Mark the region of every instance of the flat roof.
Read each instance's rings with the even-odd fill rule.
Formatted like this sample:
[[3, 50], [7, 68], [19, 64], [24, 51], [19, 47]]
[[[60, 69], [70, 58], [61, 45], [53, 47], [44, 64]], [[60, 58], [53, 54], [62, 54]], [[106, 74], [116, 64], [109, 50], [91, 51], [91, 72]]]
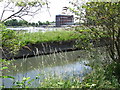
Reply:
[[58, 16], [74, 16], [72, 15], [55, 15]]

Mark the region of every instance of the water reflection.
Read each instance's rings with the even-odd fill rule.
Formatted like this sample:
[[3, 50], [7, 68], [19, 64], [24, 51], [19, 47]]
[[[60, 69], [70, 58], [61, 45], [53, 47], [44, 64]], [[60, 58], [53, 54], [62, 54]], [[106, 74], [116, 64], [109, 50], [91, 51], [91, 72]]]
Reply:
[[[5, 71], [3, 71], [4, 73], [4, 75], [9, 75], [14, 76], [16, 81], [21, 81], [23, 77], [31, 77], [31, 79], [34, 79], [36, 75], [37, 75], [39, 74], [43, 76], [40, 76], [41, 80], [45, 78], [50, 76], [50, 77], [54, 78], [54, 76], [58, 76], [64, 78], [62, 79], [67, 79], [71, 77], [75, 77], [80, 79], [87, 73], [91, 72], [92, 69], [88, 66], [85, 66], [85, 64], [89, 62], [89, 57], [91, 57], [91, 55], [90, 53], [83, 50], [79, 51], [64, 52], [53, 54], [47, 55], [43, 55], [29, 58], [19, 59], [11, 63], [13, 64], [9, 65], [9, 70]], [[4, 79], [4, 84], [6, 87], [10, 87], [12, 86], [14, 81], [13, 81], [10, 79]], [[92, 53], [93, 55], [94, 53], [97, 58], [97, 62], [100, 60], [98, 60], [99, 58], [101, 59], [104, 57], [99, 54], [101, 53], [93, 52]], [[14, 65], [17, 68], [13, 68]], [[104, 52], [104, 49], [101, 51]], [[95, 59], [96, 61], [96, 58], [94, 58]]]

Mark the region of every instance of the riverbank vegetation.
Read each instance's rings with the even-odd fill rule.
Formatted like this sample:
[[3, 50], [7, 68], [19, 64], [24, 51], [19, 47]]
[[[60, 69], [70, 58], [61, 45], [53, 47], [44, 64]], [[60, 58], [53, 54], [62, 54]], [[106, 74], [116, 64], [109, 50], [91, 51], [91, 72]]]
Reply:
[[22, 39], [20, 41], [26, 45], [32, 43], [30, 44], [34, 44], [44, 42], [51, 42], [58, 41], [56, 42], [63, 41], [71, 40], [78, 39], [80, 35], [81, 34], [74, 32], [76, 31], [68, 31], [62, 30], [59, 30], [55, 31], [47, 31], [43, 33], [44, 32], [39, 32], [29, 33], [25, 33], [19, 34], [19, 37]]
[[11, 48], [13, 47], [11, 46], [16, 47], [12, 45], [14, 45], [21, 47], [22, 46], [29, 44], [34, 44], [44, 42], [52, 42], [57, 41], [55, 42], [64, 41], [78, 39], [80, 37], [80, 33], [76, 33], [78, 32], [72, 30], [72, 31], [70, 30], [66, 31], [68, 30], [64, 30], [60, 29], [59, 31], [59, 29], [54, 31], [38, 32], [29, 33], [25, 32], [19, 32], [19, 33], [14, 31], [14, 30], [7, 29], [3, 24], [0, 24], [0, 28], [2, 29], [1, 33], [2, 39], [2, 46], [5, 47], [11, 47]]
[[[82, 42], [83, 43], [88, 43], [89, 41], [89, 44], [91, 40], [94, 40], [107, 37], [109, 36], [105, 33], [107, 32], [103, 32], [98, 29], [99, 30], [96, 30], [92, 31], [91, 29], [87, 28], [85, 29], [81, 26], [76, 27], [74, 28], [66, 29], [62, 28], [64, 29], [58, 29], [51, 31], [50, 31], [40, 32], [42, 31], [30, 33], [22, 31], [17, 32], [13, 30], [8, 29], [2, 24], [0, 24], [0, 28], [2, 29], [1, 33], [2, 37], [2, 44], [4, 48], [4, 46], [7, 47], [11, 47], [13, 50], [12, 46], [15, 45], [14, 47], [16, 46], [20, 47], [19, 48], [28, 44], [33, 44], [45, 42], [57, 42], [71, 40], [78, 40]], [[17, 50], [17, 47], [16, 48]]]
[[[105, 62], [100, 62], [102, 63], [96, 64], [95, 62], [88, 64], [87, 65], [91, 66], [93, 70], [92, 72], [85, 76], [82, 82], [81, 82], [73, 77], [71, 82], [71, 80], [68, 80], [58, 79], [52, 77], [48, 79], [45, 79], [44, 82], [42, 82], [40, 87], [37, 88], [74, 88], [93, 89], [119, 89], [120, 87], [120, 71], [119, 73], [120, 67], [120, 25], [119, 27], [120, 19], [119, 21], [120, 17], [120, 2], [111, 3], [101, 2], [90, 2], [85, 5], [84, 4], [83, 8], [86, 9], [86, 13], [85, 18], [84, 16], [86, 23], [85, 21], [84, 25], [89, 28], [83, 30], [78, 27], [75, 28], [76, 31], [56, 31], [41, 33], [42, 32], [32, 33], [25, 33], [19, 34], [16, 38], [14, 31], [8, 30], [1, 24], [2, 32], [2, 38], [4, 42], [2, 43], [3, 47], [8, 47], [8, 48], [13, 46], [14, 48], [11, 49], [11, 51], [21, 45], [33, 44], [42, 42], [57, 41], [61, 41], [75, 39], [79, 39], [81, 40], [89, 46], [86, 47], [89, 47], [90, 40], [95, 39], [96, 41], [100, 40], [97, 38], [105, 37], [109, 37], [109, 39], [111, 43], [110, 44], [106, 46], [106, 52], [108, 56], [108, 58], [105, 58]], [[18, 86], [15, 87], [19, 87], [28, 88], [29, 86], [26, 87], [24, 83], [28, 80], [31, 79], [27, 77], [22, 79], [24, 80], [18, 83], [17, 81]], [[76, 15], [80, 15], [75, 10], [70, 8], [70, 10], [76, 14]], [[77, 4], [78, 4], [77, 10], [79, 6], [79, 3], [73, 3], [72, 3], [76, 9]], [[7, 67], [3, 67], [2, 69], [7, 69]], [[33, 81], [28, 81], [30, 85], [30, 83]], [[80, 45], [81, 45], [81, 43], [77, 44]], [[93, 48], [89, 49], [92, 50], [93, 50]], [[79, 19], [83, 19], [83, 17]], [[86, 46], [83, 44], [82, 42], [83, 46]], [[93, 58], [92, 55], [91, 58]]]
[[110, 67], [105, 67], [105, 68], [101, 66], [94, 66], [93, 71], [84, 77], [83, 81], [81, 83], [80, 80], [74, 77], [68, 80], [66, 80], [55, 78], [57, 79], [49, 78], [45, 80], [45, 81], [41, 83], [41, 87], [39, 87], [39, 88], [43, 87], [41, 88], [74, 88], [89, 89], [119, 89], [120, 87], [120, 86], [117, 79], [116, 78], [111, 72], [110, 69], [108, 72], [108, 68]]

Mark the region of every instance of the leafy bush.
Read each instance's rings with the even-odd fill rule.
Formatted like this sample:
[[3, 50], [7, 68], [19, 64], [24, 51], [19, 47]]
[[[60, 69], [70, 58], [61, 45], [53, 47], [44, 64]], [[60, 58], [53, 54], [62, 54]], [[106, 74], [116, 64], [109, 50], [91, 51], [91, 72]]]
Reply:
[[15, 31], [8, 29], [3, 25], [5, 24], [0, 23], [0, 28], [1, 32], [0, 32], [2, 39], [2, 43], [1, 43], [4, 50], [9, 51], [9, 53], [14, 53], [19, 50], [20, 46], [20, 42], [19, 41], [20, 39], [17, 35]]
[[98, 67], [94, 67], [94, 68], [93, 72], [86, 76], [83, 82], [83, 84], [89, 83], [90, 85], [94, 84], [94, 87], [91, 88], [98, 89], [102, 89], [100, 88], [109, 89], [115, 89], [120, 87], [120, 86], [116, 77], [112, 74], [106, 75], [106, 73], [111, 72], [106, 69], [108, 67], [104, 68], [99, 66]]

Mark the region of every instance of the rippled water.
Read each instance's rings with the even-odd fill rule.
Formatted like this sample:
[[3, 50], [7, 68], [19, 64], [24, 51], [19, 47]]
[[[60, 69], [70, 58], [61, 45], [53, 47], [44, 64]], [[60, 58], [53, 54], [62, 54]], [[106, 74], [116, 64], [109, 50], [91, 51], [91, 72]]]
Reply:
[[[79, 51], [64, 52], [53, 54], [47, 55], [43, 55], [29, 58], [19, 59], [11, 63], [13, 64], [9, 65], [9, 69], [8, 71], [4, 71], [4, 75], [9, 75], [14, 76], [16, 81], [21, 81], [23, 77], [31, 77], [31, 79], [34, 79], [38, 74], [41, 75], [39, 81], [36, 82], [38, 83], [39, 82], [45, 78], [50, 77], [54, 78], [56, 76], [65, 79], [69, 79], [71, 77], [75, 77], [80, 79], [80, 81], [82, 81], [82, 77], [86, 75], [86, 74], [91, 72], [92, 68], [88, 66], [85, 65], [90, 62], [89, 61], [89, 60], [91, 56], [89, 53], [83, 50]], [[11, 79], [4, 79], [3, 82], [4, 82], [3, 84], [7, 87], [11, 87], [13, 84], [13, 80]], [[94, 52], [95, 56], [98, 58], [102, 59], [104, 57], [99, 54], [101, 53]], [[15, 68], [11, 67], [13, 66], [17, 67]], [[33, 86], [37, 86], [37, 84], [36, 85]]]

